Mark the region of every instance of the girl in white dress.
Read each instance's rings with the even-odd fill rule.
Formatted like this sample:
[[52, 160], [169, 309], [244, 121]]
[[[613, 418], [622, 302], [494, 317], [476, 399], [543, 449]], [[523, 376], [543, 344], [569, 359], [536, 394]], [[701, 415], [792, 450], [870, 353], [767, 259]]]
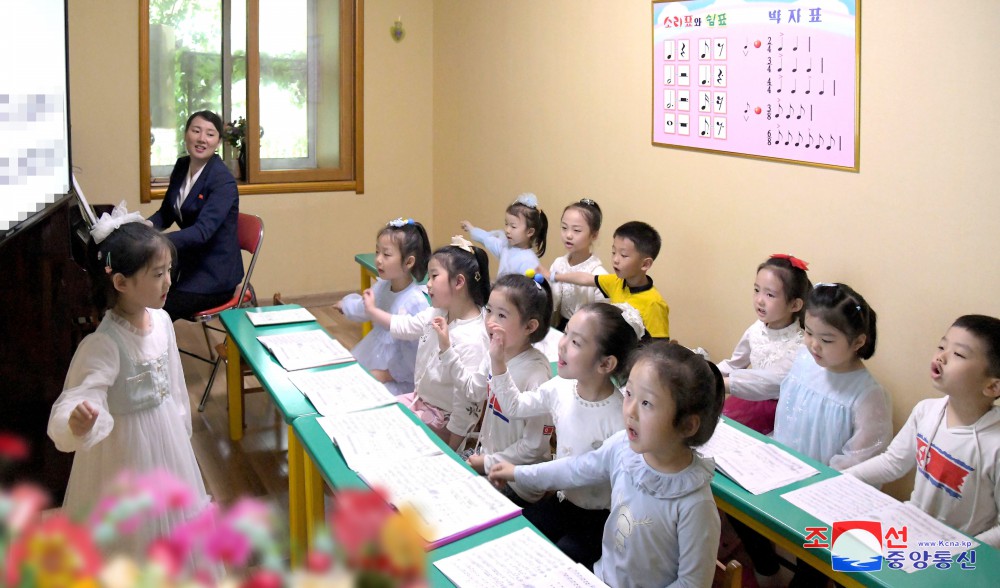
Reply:
[[103, 490], [123, 471], [139, 473], [163, 470], [187, 485], [194, 499], [188, 508], [171, 510], [139, 527], [132, 536], [122, 537], [110, 548], [140, 558], [151, 541], [199, 514], [210, 502], [190, 441], [192, 429], [190, 404], [172, 324], [163, 307], [169, 290], [174, 252], [172, 244], [137, 213], [127, 214], [123, 202], [111, 215], [105, 214], [94, 227], [88, 250], [88, 267], [96, 307], [108, 309], [96, 331], [81, 342], [70, 365], [63, 391], [52, 407], [47, 432], [61, 452], [76, 452], [63, 506], [71, 517], [79, 518], [90, 513]]
[[594, 243], [598, 237], [602, 222], [602, 211], [596, 202], [588, 198], [584, 198], [567, 206], [564, 210], [561, 220], [561, 238], [568, 253], [553, 262], [546, 277], [551, 282], [554, 308], [559, 315], [555, 327], [561, 331], [565, 329], [570, 317], [583, 305], [605, 299], [599, 289], [591, 286], [581, 286], [563, 282], [557, 283], [551, 280], [551, 274], [570, 272], [583, 272], [595, 275], [607, 274], [600, 259], [592, 252]]
[[764, 434], [770, 434], [774, 427], [774, 416], [778, 401], [780, 385], [790, 369], [803, 340], [803, 322], [805, 301], [812, 287], [806, 272], [808, 264], [802, 260], [786, 254], [775, 254], [758, 266], [754, 284], [753, 305], [758, 318], [744, 333], [729, 359], [720, 362], [718, 366], [724, 377], [726, 391], [731, 395], [725, 401], [724, 415]]
[[490, 232], [474, 226], [467, 220], [461, 221], [461, 226], [470, 236], [472, 240], [483, 244], [484, 248], [499, 259], [497, 278], [509, 273], [524, 275], [527, 270], [541, 270], [539, 259], [544, 255], [546, 250], [548, 223], [547, 216], [538, 204], [538, 198], [533, 193], [523, 193], [506, 208], [504, 230]]
[[[398, 218], [386, 224], [377, 235], [375, 265], [379, 279], [372, 288], [376, 307], [393, 315], [415, 315], [428, 308], [429, 304], [419, 282], [426, 276], [431, 250], [425, 227], [412, 219]], [[372, 329], [351, 351], [358, 362], [395, 395], [407, 394], [413, 391], [417, 341], [399, 340], [392, 337], [387, 328], [375, 323]], [[335, 308], [354, 321], [361, 322], [370, 321], [361, 294], [350, 294], [335, 304]]]

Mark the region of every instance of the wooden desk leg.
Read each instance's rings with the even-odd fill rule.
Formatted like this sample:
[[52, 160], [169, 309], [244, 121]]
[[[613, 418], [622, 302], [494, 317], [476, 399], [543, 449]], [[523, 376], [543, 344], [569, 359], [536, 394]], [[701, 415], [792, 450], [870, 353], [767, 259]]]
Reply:
[[323, 524], [325, 516], [324, 491], [324, 485], [320, 474], [309, 454], [303, 451], [304, 468], [304, 482], [305, 520], [307, 543], [307, 552], [313, 548], [312, 543], [319, 529]]
[[833, 571], [830, 562], [818, 558], [811, 550], [804, 548], [801, 544], [795, 543], [789, 540], [751, 516], [719, 497], [715, 496], [716, 505], [728, 515], [742, 522], [752, 529], [821, 572], [839, 584], [848, 588], [863, 588], [863, 584], [854, 575]]
[[[360, 293], [371, 287], [372, 274], [362, 265], [360, 268]], [[370, 332], [372, 328], [371, 322], [363, 322], [361, 328], [362, 338]]]
[[240, 441], [243, 435], [243, 410], [241, 360], [240, 353], [233, 337], [229, 336], [227, 340], [227, 383], [229, 418], [229, 427], [231, 440]]
[[292, 568], [297, 567], [303, 563], [308, 543], [306, 524], [305, 481], [304, 476], [304, 450], [292, 427], [287, 425], [288, 453], [289, 513], [290, 539], [290, 555]]

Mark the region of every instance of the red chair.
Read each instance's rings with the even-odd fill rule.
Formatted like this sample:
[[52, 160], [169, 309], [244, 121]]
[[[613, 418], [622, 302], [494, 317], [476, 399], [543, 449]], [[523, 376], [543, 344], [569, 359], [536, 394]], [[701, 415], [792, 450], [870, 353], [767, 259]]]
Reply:
[[[211, 353], [212, 347], [208, 331], [212, 330], [225, 333], [224, 329], [208, 325], [219, 313], [230, 309], [249, 306], [257, 306], [257, 299], [252, 285], [250, 281], [264, 238], [264, 228], [262, 219], [255, 215], [239, 213], [238, 218], [238, 239], [241, 250], [251, 253], [251, 259], [242, 284], [240, 288], [230, 300], [219, 306], [196, 313], [190, 320], [201, 323], [207, 344]], [[198, 407], [199, 412], [203, 412], [211, 391], [219, 366], [225, 359], [223, 355], [217, 354], [214, 360], [201, 357], [185, 351], [184, 353], [213, 364], [213, 369]]]

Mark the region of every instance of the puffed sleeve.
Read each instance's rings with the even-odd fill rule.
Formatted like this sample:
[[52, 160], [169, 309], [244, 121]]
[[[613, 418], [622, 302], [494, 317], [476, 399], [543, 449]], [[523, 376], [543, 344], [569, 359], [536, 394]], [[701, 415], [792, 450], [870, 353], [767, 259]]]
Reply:
[[356, 293], [352, 293], [344, 297], [341, 301], [341, 309], [345, 317], [354, 322], [365, 322], [370, 320], [365, 308], [362, 296]]
[[829, 465], [839, 471], [860, 463], [882, 452], [892, 439], [892, 425], [889, 400], [884, 388], [877, 383], [860, 397], [852, 409], [853, 435], [848, 439], [840, 453], [831, 457]]
[[186, 434], [190, 438], [192, 434], [192, 419], [190, 405], [190, 398], [187, 388], [174, 330], [166, 311], [158, 310], [162, 314], [161, 319], [165, 325], [165, 330], [168, 336], [168, 363], [170, 374], [169, 384], [172, 398], [178, 409], [178, 413], [185, 426]]
[[[472, 227], [469, 233], [472, 240], [481, 243], [485, 249], [496, 257], [499, 258], [508, 245], [506, 238], [502, 232], [497, 231], [489, 232], [483, 229], [476, 227]], [[501, 233], [499, 237], [497, 233]]]
[[396, 315], [391, 315], [389, 331], [394, 338], [405, 340], [416, 340], [423, 336], [426, 328], [434, 317], [438, 309], [429, 308], [414, 316]]
[[749, 339], [750, 329], [747, 329], [736, 346], [731, 357], [718, 363], [717, 366], [723, 376], [730, 376], [734, 371], [748, 368], [750, 365], [750, 358], [751, 348]]
[[[64, 389], [51, 408], [47, 432], [59, 451], [70, 452], [90, 449], [109, 435], [114, 425], [114, 420], [108, 411], [107, 395], [108, 389], [116, 380], [120, 367], [119, 351], [111, 338], [103, 333], [95, 333], [84, 338], [73, 357], [64, 385]], [[69, 428], [69, 418], [74, 409], [86, 399], [99, 412], [94, 427], [86, 434], [77, 438]]]
[[494, 375], [492, 381], [492, 392], [496, 395], [507, 417], [522, 418], [551, 414], [558, 391], [551, 380], [535, 389], [521, 392], [508, 371], [502, 374]]

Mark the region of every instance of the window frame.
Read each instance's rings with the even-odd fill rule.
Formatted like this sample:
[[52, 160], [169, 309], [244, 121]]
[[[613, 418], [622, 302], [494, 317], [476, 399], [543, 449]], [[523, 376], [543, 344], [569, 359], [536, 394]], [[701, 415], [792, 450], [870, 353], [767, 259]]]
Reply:
[[[239, 194], [261, 194], [348, 191], [363, 193], [363, 152], [363, 43], [364, 0], [345, 0], [341, 2], [340, 43], [340, 90], [341, 96], [340, 119], [340, 167], [305, 170], [260, 170], [259, 142], [251, 141], [247, 154], [248, 181], [239, 182]], [[141, 0], [139, 4], [139, 131], [140, 167], [140, 202], [147, 203], [165, 196], [167, 184], [152, 184], [150, 160], [151, 146], [149, 14], [149, 0]], [[260, 64], [258, 38], [259, 0], [247, 0], [247, 137], [259, 137], [259, 94]], [[230, 80], [224, 67], [223, 76], [223, 103], [227, 104]], [[223, 50], [229, 49], [225, 40]]]

